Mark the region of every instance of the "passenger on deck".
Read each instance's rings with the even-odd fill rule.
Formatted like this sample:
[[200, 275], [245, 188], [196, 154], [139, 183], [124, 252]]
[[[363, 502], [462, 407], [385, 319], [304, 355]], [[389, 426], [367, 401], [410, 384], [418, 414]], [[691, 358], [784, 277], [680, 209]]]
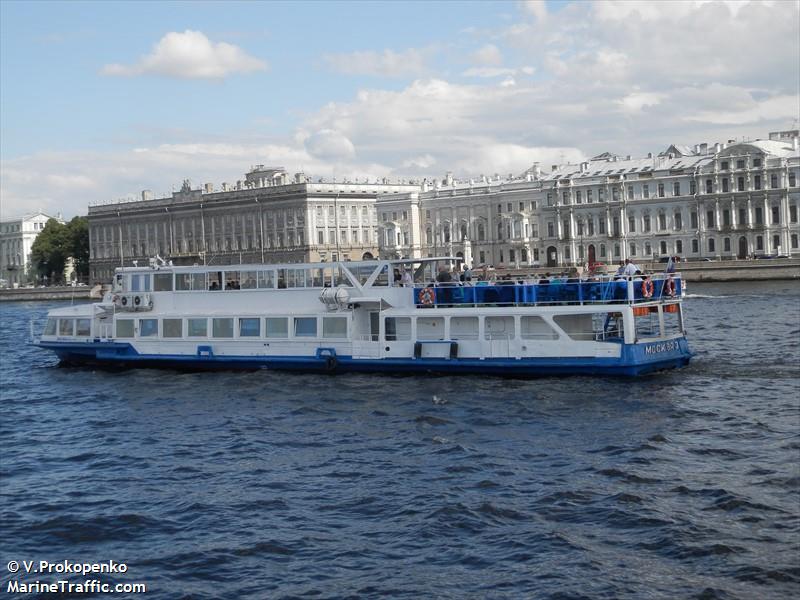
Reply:
[[400, 284], [402, 280], [402, 276], [399, 270], [400, 269], [395, 268], [393, 272], [393, 280], [395, 285], [399, 285]]
[[218, 281], [213, 281], [210, 286], [209, 289], [213, 291], [219, 290], [219, 286], [217, 282]]
[[637, 271], [641, 271], [639, 267], [636, 265], [629, 259], [625, 259], [625, 263], [622, 274], [627, 277], [631, 277], [635, 275]]
[[543, 277], [540, 278], [538, 282], [541, 285], [548, 285], [550, 282], [550, 276], [551, 276], [549, 272], [546, 272]]
[[403, 270], [401, 277], [401, 285], [405, 287], [413, 287], [413, 279], [410, 270]]

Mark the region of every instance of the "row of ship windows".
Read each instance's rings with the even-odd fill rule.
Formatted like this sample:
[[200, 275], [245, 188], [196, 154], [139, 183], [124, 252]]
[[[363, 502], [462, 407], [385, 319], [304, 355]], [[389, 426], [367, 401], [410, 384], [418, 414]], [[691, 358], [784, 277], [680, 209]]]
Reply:
[[[186, 338], [239, 339], [261, 338], [270, 339], [348, 339], [348, 317], [230, 317], [212, 318], [200, 317], [196, 318], [163, 318], [117, 319], [115, 337], [119, 339], [148, 338], [182, 339]], [[561, 336], [549, 323], [539, 316], [488, 316], [482, 317], [384, 317], [384, 341], [408, 341], [477, 340], [481, 338], [490, 340], [519, 338], [523, 340], [556, 340]], [[600, 312], [591, 314], [557, 315], [552, 319], [569, 338], [577, 341], [598, 339], [598, 335], [622, 337], [622, 321], [613, 313]], [[49, 318], [43, 335], [92, 338], [90, 318]], [[646, 323], [637, 319], [637, 334], [647, 333], [659, 335], [657, 320]], [[666, 332], [680, 330], [678, 313], [664, 313]], [[378, 321], [372, 320], [372, 332], [367, 338], [372, 341], [379, 341]], [[483, 323], [482, 337], [480, 326], [481, 319]], [[642, 326], [648, 331], [639, 331]]]

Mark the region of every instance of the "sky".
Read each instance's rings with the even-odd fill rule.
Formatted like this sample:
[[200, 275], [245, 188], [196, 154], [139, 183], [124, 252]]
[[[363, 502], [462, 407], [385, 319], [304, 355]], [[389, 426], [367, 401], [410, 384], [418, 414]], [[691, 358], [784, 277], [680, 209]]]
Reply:
[[545, 171], [553, 164], [579, 161], [606, 151], [641, 156], [677, 144], [765, 138], [770, 131], [797, 128], [800, 117], [800, 1], [651, 1], [367, 2], [23, 2], [0, 0], [0, 219], [40, 211], [69, 218], [87, 214], [89, 205], [139, 197], [143, 189], [167, 196], [187, 178], [194, 184], [236, 182], [255, 164], [278, 166], [316, 178], [441, 178], [449, 170], [458, 178], [518, 174], [540, 161]]

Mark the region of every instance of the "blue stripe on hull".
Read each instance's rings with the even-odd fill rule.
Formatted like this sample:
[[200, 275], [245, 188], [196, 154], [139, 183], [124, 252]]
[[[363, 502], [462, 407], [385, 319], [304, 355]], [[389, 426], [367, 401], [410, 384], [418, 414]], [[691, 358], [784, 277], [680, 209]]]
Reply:
[[53, 350], [63, 362], [118, 366], [171, 368], [196, 370], [267, 369], [323, 372], [438, 373], [488, 374], [501, 376], [606, 375], [635, 376], [659, 370], [677, 368], [688, 365], [691, 355], [685, 338], [664, 342], [630, 345], [622, 345], [622, 358], [596, 358], [592, 357], [560, 358], [492, 359], [458, 358], [454, 359], [434, 358], [413, 359], [409, 358], [357, 359], [350, 356], [280, 356], [144, 355], [137, 352], [130, 344], [109, 342], [88, 343], [42, 342], [38, 346]]

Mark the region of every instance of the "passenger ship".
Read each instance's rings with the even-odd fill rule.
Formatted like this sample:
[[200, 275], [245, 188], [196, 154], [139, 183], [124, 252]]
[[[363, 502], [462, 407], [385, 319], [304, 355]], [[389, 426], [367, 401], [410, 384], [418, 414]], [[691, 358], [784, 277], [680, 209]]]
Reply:
[[[455, 260], [449, 257], [410, 260], [271, 265], [174, 266], [160, 259], [150, 259], [148, 266], [118, 268], [111, 289], [100, 302], [50, 310], [44, 331], [35, 343], [56, 353], [63, 362], [134, 366], [157, 366], [206, 369], [259, 368], [330, 372], [464, 373], [527, 376], [567, 374], [602, 374], [631, 376], [687, 365], [691, 356], [684, 334], [681, 274], [663, 274], [640, 280], [599, 276], [585, 281], [436, 283], [436, 266]], [[408, 269], [412, 276], [402, 285], [399, 271]]]

